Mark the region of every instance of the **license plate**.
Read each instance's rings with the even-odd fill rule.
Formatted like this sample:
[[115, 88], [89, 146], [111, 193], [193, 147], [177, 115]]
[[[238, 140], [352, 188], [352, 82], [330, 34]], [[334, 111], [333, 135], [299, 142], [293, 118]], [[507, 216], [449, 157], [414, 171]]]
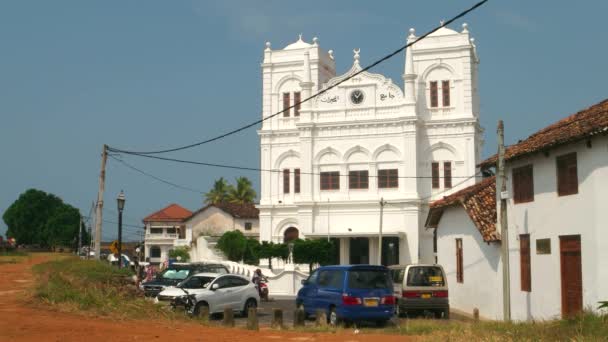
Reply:
[[424, 299], [429, 299], [431, 298], [431, 294], [427, 293], [423, 293], [425, 294], [421, 294], [421, 298]]
[[378, 306], [379, 300], [375, 298], [365, 298], [364, 301], [364, 305], [369, 307], [373, 307]]

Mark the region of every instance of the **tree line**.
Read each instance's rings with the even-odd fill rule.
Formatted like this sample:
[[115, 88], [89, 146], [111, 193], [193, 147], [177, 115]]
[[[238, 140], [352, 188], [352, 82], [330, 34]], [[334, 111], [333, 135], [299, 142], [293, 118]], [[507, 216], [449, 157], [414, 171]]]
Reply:
[[[78, 209], [67, 203], [57, 196], [37, 189], [30, 189], [20, 195], [3, 214], [2, 218], [8, 228], [6, 234], [7, 238], [15, 238], [18, 245], [35, 245], [46, 248], [65, 247], [77, 247], [80, 217], [80, 213]], [[84, 246], [91, 240], [83, 224], [81, 237]]]

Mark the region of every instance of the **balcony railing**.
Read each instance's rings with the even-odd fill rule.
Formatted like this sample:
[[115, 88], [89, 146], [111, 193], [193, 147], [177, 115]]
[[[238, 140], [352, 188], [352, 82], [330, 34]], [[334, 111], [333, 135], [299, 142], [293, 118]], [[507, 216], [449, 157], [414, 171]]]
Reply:
[[179, 237], [179, 235], [177, 234], [173, 234], [167, 233], [161, 234], [147, 233], [146, 235], [146, 239], [175, 239]]

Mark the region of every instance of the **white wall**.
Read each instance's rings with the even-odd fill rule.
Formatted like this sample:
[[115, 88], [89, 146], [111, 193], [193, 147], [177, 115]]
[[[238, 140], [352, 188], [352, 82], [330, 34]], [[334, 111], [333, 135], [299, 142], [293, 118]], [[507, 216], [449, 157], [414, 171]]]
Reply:
[[[244, 235], [259, 237], [259, 219], [238, 219], [218, 208], [212, 206], [197, 214], [186, 222], [187, 230], [191, 232], [193, 238], [196, 239], [199, 235], [220, 236], [227, 231], [240, 230]], [[245, 230], [245, 222], [252, 222], [252, 230]]]
[[[443, 265], [448, 280], [450, 307], [472, 314], [474, 309], [478, 307], [480, 316], [489, 319], [502, 319], [502, 286], [500, 274], [502, 267], [500, 260], [500, 244], [484, 242], [480, 233], [461, 205], [446, 208], [439, 223], [437, 233], [438, 264]], [[461, 238], [463, 247], [463, 283], [458, 283], [456, 277], [456, 238]]]
[[[519, 320], [534, 319], [547, 319], [561, 316], [561, 284], [559, 235], [581, 235], [583, 292], [583, 307], [597, 309], [597, 301], [608, 299], [608, 237], [605, 214], [608, 203], [605, 196], [608, 189], [608, 137], [604, 136], [592, 139], [592, 148], [585, 147], [585, 141], [553, 150], [546, 156], [540, 153], [507, 165], [507, 176], [512, 176], [512, 168], [532, 163], [534, 180], [534, 202], [515, 204], [509, 199], [508, 216], [510, 231], [510, 246], [512, 317]], [[578, 175], [579, 185], [578, 194], [561, 197], [557, 195], [556, 156], [577, 151]], [[531, 256], [531, 292], [521, 291], [520, 283], [519, 234], [530, 234]], [[551, 238], [551, 255], [536, 255], [536, 239]], [[508, 188], [512, 195], [511, 181]]]
[[[475, 177], [459, 185], [462, 178], [475, 174], [482, 141], [478, 118], [475, 50], [466, 27], [459, 32], [444, 28], [411, 49], [410, 63], [415, 74], [408, 74], [410, 82], [415, 77], [416, 99], [406, 100], [402, 88], [383, 75], [364, 72], [303, 105], [300, 117], [280, 115], [265, 122], [259, 132], [261, 143], [261, 165], [263, 169], [290, 170], [290, 193], [284, 194], [282, 172], [261, 172], [260, 240], [282, 241], [282, 232], [290, 226], [298, 228], [303, 238], [329, 232], [366, 236], [377, 232], [379, 223], [379, 202], [382, 197], [394, 206], [385, 206], [384, 225], [387, 232], [399, 232], [403, 236], [400, 260], [407, 262], [432, 261], [432, 235], [422, 227], [425, 213], [419, 202], [429, 200], [430, 195], [443, 196], [475, 182]], [[335, 77], [335, 63], [332, 57], [315, 43], [300, 42], [285, 49], [265, 49], [263, 67], [263, 117], [282, 109], [282, 92], [298, 91], [306, 74], [305, 63], [308, 51], [314, 92], [343, 80], [361, 69], [357, 55], [346, 62], [353, 65], [345, 74]], [[432, 191], [430, 179], [416, 176], [431, 176], [431, 161], [440, 161], [443, 175], [443, 161], [452, 161], [453, 188], [442, 188]], [[450, 106], [432, 109], [427, 101], [429, 81], [450, 80]], [[376, 176], [382, 168], [399, 169], [399, 187], [395, 189], [378, 189]], [[369, 170], [369, 189], [349, 189], [347, 176], [350, 170]], [[340, 190], [321, 191], [319, 172], [340, 171]], [[293, 171], [296, 167], [301, 170], [301, 193], [294, 194]], [[364, 93], [364, 100], [357, 105], [350, 100], [350, 94], [356, 88]]]

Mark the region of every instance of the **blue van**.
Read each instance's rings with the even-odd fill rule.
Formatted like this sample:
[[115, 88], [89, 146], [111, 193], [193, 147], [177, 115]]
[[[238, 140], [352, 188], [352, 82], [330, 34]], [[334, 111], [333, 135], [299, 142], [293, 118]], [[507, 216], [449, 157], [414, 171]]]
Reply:
[[324, 266], [317, 269], [307, 279], [302, 281], [303, 287], [299, 290], [296, 300], [297, 307], [303, 309], [306, 315], [314, 315], [317, 310], [324, 310], [327, 314], [329, 323], [335, 325], [342, 321], [373, 320], [379, 325], [383, 325], [394, 315], [396, 302], [393, 293], [393, 287], [388, 268], [377, 265], [341, 265], [339, 266]]

